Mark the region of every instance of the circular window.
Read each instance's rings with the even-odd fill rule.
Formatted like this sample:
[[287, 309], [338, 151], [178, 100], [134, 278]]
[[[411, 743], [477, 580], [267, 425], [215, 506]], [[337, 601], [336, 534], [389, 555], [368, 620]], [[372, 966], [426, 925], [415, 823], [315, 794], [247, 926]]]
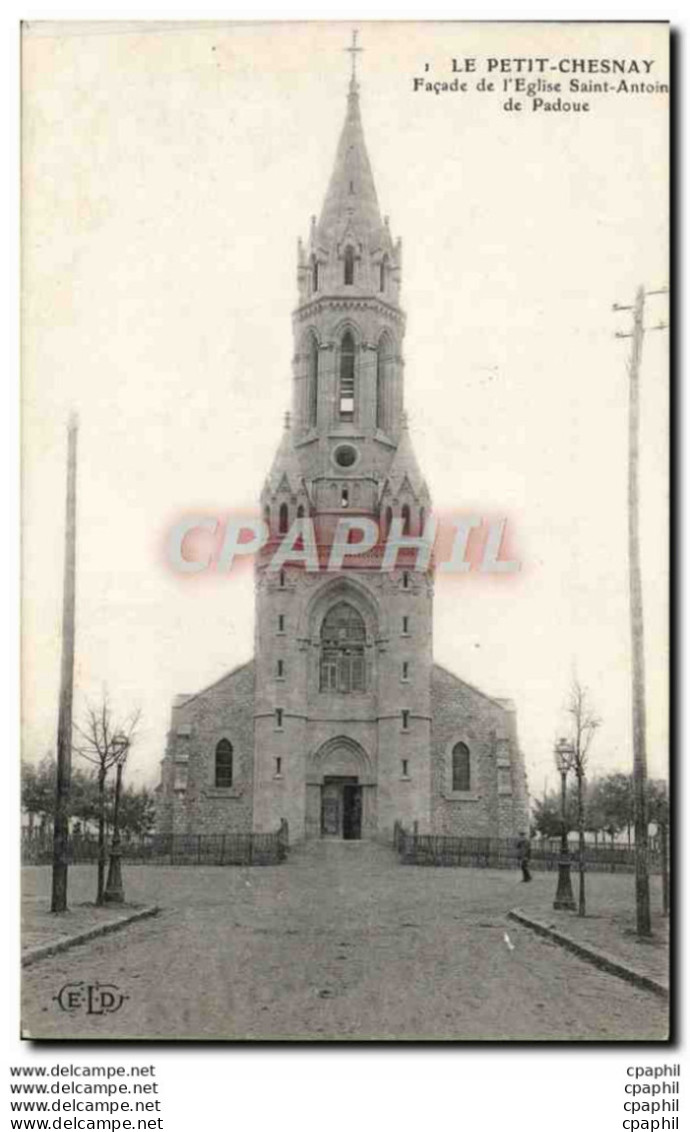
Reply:
[[345, 468], [352, 467], [356, 462], [358, 458], [358, 453], [356, 448], [350, 445], [341, 445], [335, 450], [334, 457], [335, 463], [339, 466]]

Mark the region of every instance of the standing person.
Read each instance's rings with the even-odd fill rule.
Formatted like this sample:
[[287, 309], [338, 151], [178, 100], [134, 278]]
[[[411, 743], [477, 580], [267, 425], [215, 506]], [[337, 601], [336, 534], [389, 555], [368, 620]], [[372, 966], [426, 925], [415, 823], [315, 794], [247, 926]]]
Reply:
[[530, 841], [524, 831], [520, 831], [518, 837], [517, 843], [518, 861], [522, 871], [522, 882], [528, 882], [532, 879], [529, 867], [531, 852], [531, 846]]

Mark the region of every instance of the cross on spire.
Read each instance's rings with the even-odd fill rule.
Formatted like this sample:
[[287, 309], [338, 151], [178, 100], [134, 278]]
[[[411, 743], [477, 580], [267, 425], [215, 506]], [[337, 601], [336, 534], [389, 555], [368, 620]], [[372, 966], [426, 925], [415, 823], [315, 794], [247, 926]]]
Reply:
[[357, 45], [358, 30], [353, 29], [352, 34], [352, 41], [351, 45], [344, 49], [347, 52], [351, 55], [351, 64], [352, 68], [351, 79], [351, 86], [356, 86], [356, 70], [357, 54], [362, 53], [364, 49]]

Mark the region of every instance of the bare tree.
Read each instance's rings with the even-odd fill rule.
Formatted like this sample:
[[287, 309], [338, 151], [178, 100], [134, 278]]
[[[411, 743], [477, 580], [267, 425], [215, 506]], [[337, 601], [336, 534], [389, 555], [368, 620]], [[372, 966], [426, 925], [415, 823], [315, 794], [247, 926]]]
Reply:
[[583, 917], [586, 913], [585, 873], [585, 825], [584, 806], [585, 782], [589, 751], [596, 732], [601, 723], [592, 706], [588, 689], [581, 684], [577, 676], [573, 676], [567, 706], [567, 711], [571, 719], [572, 766], [575, 772], [577, 783], [577, 823], [579, 838], [579, 889], [578, 914]]
[[97, 767], [98, 799], [98, 858], [97, 905], [104, 902], [106, 852], [105, 840], [106, 810], [106, 781], [109, 770], [118, 763], [124, 750], [128, 749], [133, 740], [140, 717], [140, 709], [135, 711], [123, 721], [114, 720], [106, 690], [98, 707], [89, 705], [86, 710], [83, 726], [73, 725], [80, 741], [72, 743], [74, 752]]

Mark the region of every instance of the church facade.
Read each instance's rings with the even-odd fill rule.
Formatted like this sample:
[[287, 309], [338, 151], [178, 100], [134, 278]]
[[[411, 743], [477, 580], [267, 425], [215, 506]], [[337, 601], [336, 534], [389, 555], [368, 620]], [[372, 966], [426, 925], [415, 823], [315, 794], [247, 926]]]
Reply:
[[[298, 256], [298, 306], [294, 314], [293, 405], [260, 501], [270, 536], [256, 562], [255, 659], [225, 674], [209, 688], [175, 698], [158, 794], [158, 831], [179, 833], [270, 832], [287, 819], [292, 842], [307, 838], [390, 838], [396, 820], [427, 833], [509, 838], [528, 827], [527, 785], [512, 703], [482, 692], [433, 662], [433, 559], [413, 544], [431, 530], [431, 499], [414, 454], [404, 410], [403, 342], [406, 320], [400, 304], [402, 254], [379, 207], [361, 122], [358, 84], [352, 76], [347, 111], [323, 208]], [[403, 544], [393, 564], [385, 568], [383, 544], [392, 532]], [[376, 529], [378, 540], [366, 549], [355, 545]]]

